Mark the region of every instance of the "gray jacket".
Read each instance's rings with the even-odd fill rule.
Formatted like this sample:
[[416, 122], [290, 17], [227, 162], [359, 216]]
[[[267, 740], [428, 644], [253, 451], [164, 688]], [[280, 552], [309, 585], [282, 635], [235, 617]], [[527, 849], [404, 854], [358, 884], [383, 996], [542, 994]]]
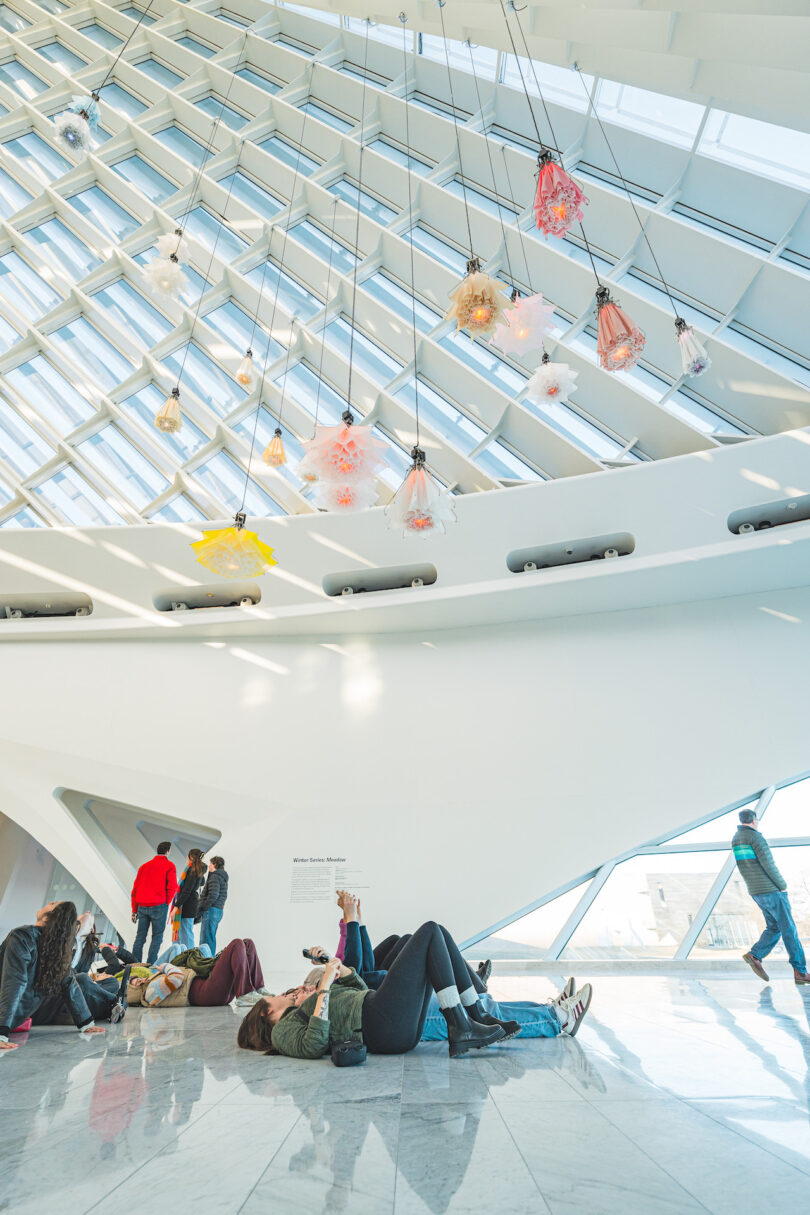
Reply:
[[[9, 1033], [32, 1015], [47, 996], [33, 989], [38, 957], [38, 946], [41, 930], [32, 924], [12, 930], [0, 945], [0, 1036], [7, 1037]], [[94, 1020], [73, 971], [69, 970], [62, 981], [61, 994], [77, 1029], [89, 1024]]]

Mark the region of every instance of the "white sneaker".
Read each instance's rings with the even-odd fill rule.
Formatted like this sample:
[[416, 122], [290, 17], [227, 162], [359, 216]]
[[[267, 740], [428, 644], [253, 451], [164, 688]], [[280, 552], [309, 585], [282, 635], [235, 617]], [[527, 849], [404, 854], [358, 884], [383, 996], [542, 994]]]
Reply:
[[575, 979], [571, 976], [566, 982], [563, 988], [557, 996], [551, 1001], [551, 1005], [556, 1008], [565, 1000], [574, 996], [575, 992]]
[[557, 1014], [560, 1021], [562, 1034], [573, 1037], [577, 1034], [581, 1022], [588, 1010], [592, 997], [592, 986], [588, 982], [571, 997], [563, 999], [556, 1008]]
[[263, 997], [259, 991], [253, 991], [236, 998], [235, 1003], [237, 1008], [247, 1007], [251, 1007], [258, 1003]]

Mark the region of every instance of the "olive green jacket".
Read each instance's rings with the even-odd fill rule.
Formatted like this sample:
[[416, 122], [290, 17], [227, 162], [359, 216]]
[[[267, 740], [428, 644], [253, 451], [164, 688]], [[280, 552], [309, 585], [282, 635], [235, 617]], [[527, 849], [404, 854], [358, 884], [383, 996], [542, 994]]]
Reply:
[[362, 1041], [362, 1006], [368, 991], [366, 984], [353, 970], [349, 975], [336, 981], [331, 988], [328, 1019], [312, 1016], [318, 995], [314, 992], [297, 1008], [287, 1009], [273, 1029], [271, 1036], [272, 1045], [281, 1054], [297, 1058], [312, 1059], [320, 1058], [329, 1051], [332, 1043], [350, 1040]]

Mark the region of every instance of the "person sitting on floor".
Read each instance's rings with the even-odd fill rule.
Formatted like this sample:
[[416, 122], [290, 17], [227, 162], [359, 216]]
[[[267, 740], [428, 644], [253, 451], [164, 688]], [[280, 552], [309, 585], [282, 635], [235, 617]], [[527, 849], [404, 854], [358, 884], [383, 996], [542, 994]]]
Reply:
[[[171, 963], [149, 967], [134, 965], [127, 992], [130, 1004], [142, 1004], [144, 989], [155, 980], [165, 980], [156, 984], [155, 999], [147, 1001], [151, 1007], [195, 1006], [200, 1007], [213, 1007], [224, 1006], [255, 992], [266, 993], [262, 971], [254, 943], [249, 939], [235, 939], [214, 959], [206, 958], [200, 950], [190, 950], [178, 955]], [[99, 980], [109, 990], [109, 980]]]
[[[93, 1003], [92, 984], [85, 976], [76, 976], [71, 968], [79, 924], [75, 905], [71, 902], [50, 902], [37, 912], [35, 923], [12, 930], [0, 945], [0, 1053], [16, 1049], [17, 1044], [9, 1040], [9, 1035], [30, 1019], [33, 1025], [53, 1024], [66, 1007], [77, 1029], [84, 1035], [105, 1033], [104, 1028], [95, 1025], [96, 1010], [88, 1006], [88, 995]], [[87, 988], [80, 982], [83, 978], [87, 983]]]

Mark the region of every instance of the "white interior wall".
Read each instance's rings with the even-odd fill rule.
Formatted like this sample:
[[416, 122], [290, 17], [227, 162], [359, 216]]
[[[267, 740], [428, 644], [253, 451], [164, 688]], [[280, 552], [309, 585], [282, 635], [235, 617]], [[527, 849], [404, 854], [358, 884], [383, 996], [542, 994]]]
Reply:
[[0, 812], [0, 940], [12, 928], [20, 924], [32, 922], [36, 911], [45, 901], [54, 866], [53, 858], [49, 852], [13, 820]]
[[295, 968], [302, 944], [333, 940], [335, 912], [327, 903], [290, 903], [293, 856], [339, 856], [360, 873], [372, 936], [410, 928], [427, 917], [440, 918], [463, 940], [611, 856], [808, 767], [803, 699], [810, 672], [810, 590], [802, 589], [559, 620], [326, 641], [245, 639], [241, 645], [196, 640], [6, 644], [3, 682], [14, 708], [0, 726], [0, 794], [7, 812], [54, 852], [129, 937], [127, 894], [52, 793], [64, 785], [218, 828], [232, 884], [222, 935], [251, 935], [271, 969]]

